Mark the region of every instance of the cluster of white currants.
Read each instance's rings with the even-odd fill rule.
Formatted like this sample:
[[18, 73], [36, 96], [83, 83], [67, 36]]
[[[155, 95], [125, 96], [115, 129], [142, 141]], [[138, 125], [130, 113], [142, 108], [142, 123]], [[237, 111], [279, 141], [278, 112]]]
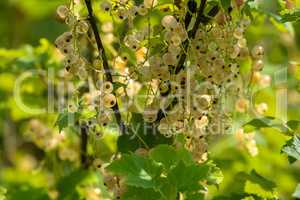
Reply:
[[[207, 149], [206, 136], [213, 134], [222, 134], [231, 128], [231, 116], [234, 109], [240, 112], [245, 112], [250, 105], [243, 90], [247, 87], [243, 79], [251, 74], [253, 80], [258, 72], [262, 70], [264, 50], [262, 46], [255, 46], [250, 52], [244, 34], [250, 24], [249, 20], [243, 17], [236, 19], [232, 19], [228, 16], [224, 17], [222, 23], [218, 20], [213, 19], [200, 25], [193, 34], [192, 22], [188, 27], [184, 19], [187, 8], [177, 8], [171, 12], [163, 15], [161, 23], [155, 25], [156, 32], [151, 24], [150, 13], [159, 6], [157, 0], [147, 0], [137, 5], [133, 2], [125, 0], [113, 1], [104, 1], [100, 4], [103, 10], [117, 16], [128, 28], [119, 40], [110, 40], [109, 49], [113, 51], [112, 55], [108, 54], [107, 58], [109, 64], [112, 68], [113, 73], [119, 73], [117, 78], [113, 76], [113, 82], [105, 81], [97, 88], [98, 92], [88, 95], [90, 100], [96, 103], [99, 109], [96, 121], [100, 126], [105, 126], [111, 121], [111, 117], [106, 110], [116, 107], [117, 101], [114, 87], [116, 82], [121, 82], [117, 89], [122, 89], [122, 105], [127, 106], [134, 95], [138, 94], [137, 90], [143, 87], [147, 90], [147, 99], [142, 110], [133, 109], [126, 112], [136, 111], [142, 113], [146, 122], [156, 124], [160, 133], [167, 137], [172, 137], [178, 134], [182, 134], [187, 138], [186, 147], [192, 151], [197, 160], [203, 160]], [[56, 40], [55, 45], [65, 57], [66, 70], [84, 79], [88, 75], [86, 67], [91, 66], [101, 73], [102, 67], [102, 60], [97, 57], [91, 65], [79, 51], [77, 45], [78, 38], [83, 35], [93, 35], [88, 33], [90, 26], [86, 21], [80, 20], [67, 6], [60, 6], [57, 10], [57, 15], [70, 26], [71, 31], [63, 34]], [[253, 65], [250, 73], [242, 76], [240, 71], [241, 65], [248, 59], [253, 59]], [[145, 16], [150, 17], [145, 27], [135, 26], [134, 22], [136, 16]], [[112, 23], [105, 22], [108, 26], [101, 25], [103, 32], [112, 34], [113, 26], [121, 24], [112, 19]], [[126, 51], [134, 53], [137, 62], [129, 60], [121, 51], [127, 47]], [[156, 46], [158, 42], [160, 49], [153, 49], [152, 39], [155, 39]], [[113, 46], [122, 46], [116, 51]], [[92, 42], [95, 36], [88, 36]], [[228, 98], [231, 104], [236, 106], [229, 106]], [[114, 45], [115, 41], [121, 43]], [[224, 11], [222, 15], [228, 15]]]
[[80, 55], [78, 48], [76, 48], [77, 39], [81, 36], [87, 34], [89, 28], [89, 24], [85, 20], [81, 20], [75, 15], [71, 11], [67, 6], [63, 5], [57, 8], [57, 16], [62, 20], [64, 20], [66, 24], [70, 27], [70, 31], [64, 33], [55, 40], [55, 45], [64, 56], [65, 69], [69, 73], [74, 75], [78, 75], [82, 79], [86, 79], [88, 74], [86, 69], [88, 62], [84, 57]]
[[101, 7], [104, 11], [113, 13], [115, 15], [121, 20], [125, 20], [127, 19], [129, 24], [132, 25], [134, 24], [132, 23], [134, 19], [137, 15], [144, 16], [149, 12], [149, 9], [151, 9], [157, 5], [158, 1], [156, 0], [144, 0], [144, 3], [141, 4], [137, 6], [133, 4], [132, 3], [131, 1], [127, 0], [121, 0], [119, 1], [104, 1], [101, 3]]

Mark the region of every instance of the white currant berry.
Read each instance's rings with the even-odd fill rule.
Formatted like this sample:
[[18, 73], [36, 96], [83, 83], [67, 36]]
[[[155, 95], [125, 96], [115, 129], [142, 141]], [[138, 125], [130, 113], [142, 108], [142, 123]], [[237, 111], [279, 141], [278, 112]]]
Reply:
[[117, 12], [117, 14], [119, 18], [119, 19], [124, 20], [127, 18], [129, 13], [128, 12], [126, 9], [119, 9]]
[[133, 6], [129, 8], [129, 15], [131, 18], [135, 18], [139, 13], [139, 11], [138, 13], [139, 7], [135, 6]]
[[244, 5], [245, 1], [246, 0], [235, 0], [236, 4], [238, 7], [242, 7]]
[[256, 60], [255, 62], [254, 60], [253, 66], [252, 66], [254, 70], [259, 71], [261, 71], [263, 69], [264, 65], [264, 64], [263, 60]]
[[101, 7], [103, 10], [108, 12], [109, 11], [112, 9], [112, 6], [110, 2], [106, 1], [105, 1], [101, 3]]
[[252, 49], [251, 54], [254, 59], [262, 59], [264, 55], [264, 48], [262, 46], [258, 45], [256, 46]]
[[193, 104], [194, 104], [193, 106], [199, 111], [207, 110], [210, 107], [212, 99], [211, 100], [211, 96], [207, 95], [197, 95], [194, 100]]
[[78, 69], [78, 73], [77, 74], [81, 80], [86, 80], [88, 76], [88, 74], [85, 68], [82, 67]]
[[[133, 80], [129, 81], [129, 82], [126, 88], [126, 93], [128, 97], [133, 97], [138, 94], [138, 93], [142, 87], [142, 86], [139, 82], [135, 81], [131, 81]], [[142, 67], [146, 69], [148, 67]], [[149, 74], [149, 71], [148, 72]]]
[[144, 16], [148, 13], [148, 9], [142, 4], [138, 7], [138, 11], [137, 9], [139, 15]]
[[164, 16], [161, 22], [162, 26], [163, 26], [168, 29], [174, 29], [177, 25], [178, 27], [178, 23], [175, 17], [171, 15], [168, 15]]
[[97, 169], [99, 170], [99, 168], [100, 170], [103, 165], [103, 161], [100, 159], [98, 158], [93, 161], [93, 166]]
[[241, 99], [238, 99], [235, 106], [236, 110], [237, 111], [242, 113], [246, 112], [246, 111], [249, 107], [249, 102], [248, 100], [244, 98], [239, 98]]
[[242, 39], [243, 38], [244, 30], [243, 28], [239, 27], [235, 29], [233, 34], [235, 38], [240, 39]]
[[71, 46], [73, 41], [73, 34], [70, 32], [66, 32], [64, 33], [55, 40], [55, 46], [58, 48], [62, 48], [66, 46]]
[[181, 37], [179, 35], [175, 34], [174, 33], [171, 37], [172, 44], [175, 46], [179, 46], [182, 42]]
[[107, 126], [110, 121], [110, 116], [109, 118], [108, 114], [102, 113], [103, 114], [98, 114], [97, 117], [97, 123], [102, 126], [104, 127]]
[[169, 83], [166, 81], [164, 81], [159, 85], [159, 89], [161, 93], [166, 93], [169, 89]]
[[124, 38], [124, 42], [126, 46], [134, 50], [137, 50], [139, 47], [139, 42], [136, 38], [136, 37], [132, 35], [128, 35], [130, 36], [127, 36]]
[[115, 176], [109, 175], [104, 175], [103, 178], [104, 185], [109, 189], [113, 189], [117, 184], [117, 178]]
[[84, 34], [88, 32], [89, 28], [89, 24], [85, 21], [81, 20], [77, 23], [76, 28], [76, 32], [80, 34]]
[[98, 140], [99, 139], [103, 138], [103, 132], [101, 131], [97, 131], [95, 132], [95, 136]]
[[164, 80], [168, 80], [170, 78], [170, 74], [169, 70], [167, 66], [161, 66], [156, 67], [151, 67], [151, 73], [153, 78]]
[[240, 48], [244, 48], [247, 47], [247, 40], [245, 38], [241, 38], [237, 41], [239, 42], [237, 43]]
[[150, 8], [155, 7], [157, 5], [158, 1], [156, 0], [144, 0], [144, 6], [149, 9]]
[[105, 83], [104, 81], [102, 88], [103, 86], [103, 89], [104, 93], [108, 93], [106, 94], [112, 93], [113, 89], [113, 84], [110, 82], [106, 81]]
[[167, 54], [166, 52], [163, 56], [163, 60], [164, 64], [168, 66], [169, 65], [175, 65], [177, 64], [177, 60], [176, 55], [173, 54], [169, 52]]
[[209, 122], [208, 117], [204, 115], [204, 116], [199, 117], [201, 118], [195, 119], [194, 123], [196, 128], [199, 129], [201, 129], [207, 126]]
[[59, 17], [60, 18], [64, 20], [65, 20], [69, 13], [70, 12], [68, 7], [64, 5], [60, 5], [57, 9], [56, 12]]
[[113, 32], [114, 26], [113, 28], [113, 23], [108, 21], [108, 22], [103, 23], [101, 27], [101, 30], [106, 33], [110, 33]]
[[77, 21], [77, 17], [74, 15], [70, 13], [69, 13], [65, 20], [65, 22], [68, 26], [72, 28], [76, 25]]
[[259, 85], [262, 87], [266, 87], [270, 86], [272, 79], [270, 75], [263, 75], [260, 80]]
[[116, 105], [116, 97], [112, 94], [105, 94], [103, 97], [103, 104], [106, 108], [110, 108]]
[[146, 108], [145, 107], [144, 114], [144, 119], [145, 121], [150, 123], [154, 122], [157, 118], [157, 110], [151, 106]]

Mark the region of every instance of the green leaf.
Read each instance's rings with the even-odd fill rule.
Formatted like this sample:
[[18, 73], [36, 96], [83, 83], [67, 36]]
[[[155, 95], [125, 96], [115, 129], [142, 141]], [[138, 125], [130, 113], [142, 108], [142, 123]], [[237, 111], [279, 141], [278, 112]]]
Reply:
[[292, 196], [295, 198], [300, 198], [300, 184], [298, 184], [295, 191]]
[[221, 0], [221, 4], [224, 9], [227, 10], [231, 5], [231, 0]]
[[209, 163], [210, 168], [208, 178], [207, 177], [208, 184], [212, 184], [217, 186], [222, 182], [224, 177], [222, 172], [220, 168], [219, 168], [213, 163]]
[[152, 161], [150, 159], [133, 154], [124, 154], [120, 160], [117, 160], [113, 162], [108, 166], [108, 170], [112, 172], [126, 177], [127, 183], [128, 185], [137, 187], [148, 188], [152, 188], [156, 186], [155, 178], [160, 175], [161, 171], [161, 167], [156, 164]]
[[271, 124], [274, 119], [273, 117], [265, 117], [263, 118], [257, 118], [252, 120], [244, 125], [244, 127], [252, 126], [254, 128], [258, 129], [260, 128], [271, 127]]
[[281, 151], [288, 155], [290, 163], [292, 163], [296, 161], [296, 160], [300, 160], [300, 136], [294, 136], [291, 140], [287, 141], [287, 142], [283, 147]]
[[177, 187], [178, 191], [184, 192], [187, 191], [194, 191], [203, 189], [203, 185], [200, 185], [199, 181], [206, 179], [208, 176], [209, 168], [206, 164], [200, 165], [196, 164], [188, 165], [184, 164], [184, 162], [180, 161], [177, 166], [172, 169], [168, 175], [169, 180]]
[[0, 186], [0, 200], [5, 200], [6, 198], [7, 189], [3, 187]]
[[287, 126], [294, 131], [298, 131], [299, 125], [300, 125], [300, 121], [296, 120], [291, 120], [287, 122]]
[[259, 174], [254, 170], [252, 170], [249, 177], [249, 181], [253, 182], [258, 184], [266, 190], [271, 190], [275, 189], [276, 185], [275, 183], [265, 178]]
[[242, 194], [232, 193], [232, 194], [224, 196], [223, 195], [221, 196], [217, 196], [212, 199], [215, 200], [236, 200], [234, 199], [238, 200], [236, 199], [247, 200], [245, 199], [250, 200], [255, 200], [259, 198], [248, 197], [250, 196], [247, 194]]
[[139, 188], [131, 186], [128, 187], [126, 192], [122, 198], [122, 200], [141, 200], [141, 197], [143, 197], [143, 200], [156, 200], [160, 199], [161, 196], [159, 192], [157, 192], [152, 189]]
[[257, 5], [255, 1], [256, 0], [247, 0], [244, 5], [244, 6], [242, 10], [243, 14], [244, 12], [246, 16], [250, 17], [251, 20], [255, 19], [254, 18], [252, 13], [253, 11], [257, 11]]
[[284, 23], [289, 22], [295, 22], [300, 20], [300, 10], [295, 10], [295, 11], [288, 13], [286, 13], [282, 15], [281, 16], [280, 22]]
[[162, 163], [168, 170], [172, 166], [177, 163], [179, 157], [177, 155], [176, 149], [171, 146], [167, 145], [160, 145], [156, 147], [151, 151], [150, 152], [150, 158], [159, 163]]
[[[27, 199], [34, 200], [49, 200], [50, 198], [48, 197], [47, 190], [44, 188], [37, 188], [32, 186], [28, 184], [12, 184], [8, 190], [6, 194], [6, 199], [13, 200]], [[0, 193], [0, 197], [1, 199], [1, 195]]]
[[254, 170], [252, 170], [250, 174], [248, 174], [244, 172], [238, 173], [236, 177], [237, 182], [235, 183], [240, 186], [243, 191], [238, 191], [243, 194], [245, 193], [251, 195], [257, 196], [262, 198], [265, 199], [272, 199], [277, 198], [276, 187], [275, 183], [265, 178], [259, 174]]
[[286, 135], [290, 135], [289, 136], [293, 135], [293, 133], [288, 126], [287, 126], [280, 120], [273, 117], [265, 117], [261, 118], [258, 118], [254, 119], [247, 123], [243, 125], [245, 132], [250, 132], [261, 129], [262, 128], [273, 128], [277, 130]]
[[160, 144], [171, 144], [173, 140], [172, 138], [167, 138], [158, 132], [157, 128], [157, 124], [154, 124], [146, 123], [143, 118], [142, 114], [136, 113], [132, 113], [129, 130], [128, 129], [128, 134], [120, 136], [117, 141], [118, 151], [125, 153], [133, 152], [140, 147], [147, 148], [152, 148]]
[[184, 199], [187, 200], [204, 200], [205, 198], [204, 193], [197, 192], [195, 193], [188, 193], [186, 194]]
[[57, 184], [57, 188], [59, 193], [59, 200], [72, 199], [76, 198], [78, 194], [77, 195], [76, 186], [79, 185], [89, 174], [89, 172], [85, 170], [80, 169], [80, 170], [73, 171], [73, 172], [59, 180]]
[[59, 114], [56, 123], [55, 121], [55, 126], [58, 126], [59, 130], [60, 133], [64, 128], [65, 128], [69, 126], [70, 124], [74, 124], [77, 119], [78, 121], [80, 114], [77, 112], [71, 112], [65, 111]]
[[164, 178], [160, 180], [160, 185], [159, 190], [161, 194], [162, 198], [160, 199], [176, 199], [178, 193], [177, 190], [176, 186], [171, 182], [170, 182], [165, 178]]

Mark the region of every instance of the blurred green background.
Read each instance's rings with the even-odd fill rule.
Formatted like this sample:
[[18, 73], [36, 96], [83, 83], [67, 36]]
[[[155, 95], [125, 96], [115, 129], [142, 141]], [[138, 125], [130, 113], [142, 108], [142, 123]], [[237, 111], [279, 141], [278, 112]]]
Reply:
[[[51, 182], [54, 176], [63, 177], [67, 170], [63, 169], [56, 169], [53, 165], [46, 170], [42, 169], [52, 157], [51, 153], [30, 140], [25, 133], [28, 122], [36, 118], [40, 119], [48, 129], [53, 129], [52, 134], [58, 134], [54, 128], [55, 114], [48, 114], [37, 115], [27, 114], [18, 109], [14, 101], [13, 90], [16, 78], [27, 70], [52, 68], [56, 70], [62, 69], [63, 67], [52, 46], [54, 39], [67, 29], [65, 25], [56, 20], [55, 11], [57, 6], [67, 1], [61, 0], [0, 0], [0, 7], [0, 185], [8, 189], [9, 199], [32, 199], [35, 194], [40, 199], [47, 199], [55, 196]], [[268, 104], [268, 110], [265, 115], [278, 117], [283, 120], [300, 119], [300, 78], [299, 74], [300, 68], [300, 26], [300, 22], [281, 24], [269, 16], [255, 13], [255, 19], [253, 24], [247, 32], [248, 45], [262, 44], [265, 48], [266, 54], [265, 62], [266, 66], [262, 73], [270, 75], [273, 81], [270, 85], [262, 89], [255, 90], [254, 97], [254, 103], [264, 102]], [[300, 180], [300, 163], [289, 164], [286, 156], [280, 153], [281, 147], [289, 137], [284, 136], [273, 129], [264, 129], [255, 135], [259, 153], [256, 157], [252, 157], [244, 148], [240, 148], [238, 142], [234, 136], [227, 136], [212, 142], [211, 149], [211, 156], [222, 170], [225, 178], [220, 188], [211, 188], [211, 197], [215, 194], [227, 194], [237, 190], [236, 175], [241, 171], [249, 172], [254, 169], [267, 178], [275, 182], [280, 199], [293, 199], [292, 194]], [[41, 106], [45, 105], [47, 94], [47, 88], [36, 78], [29, 81], [27, 86], [23, 90], [26, 101], [33, 105]], [[276, 0], [261, 1], [261, 8], [270, 13], [278, 13], [280, 5]], [[116, 148], [111, 144], [115, 141], [114, 137], [104, 139], [104, 154]], [[278, 112], [278, 96], [285, 98], [285, 94], [288, 102], [286, 111]], [[244, 121], [237, 118], [237, 125], [241, 125]], [[300, 6], [300, 1], [295, 1], [296, 6]], [[47, 159], [43, 159], [46, 154]]]

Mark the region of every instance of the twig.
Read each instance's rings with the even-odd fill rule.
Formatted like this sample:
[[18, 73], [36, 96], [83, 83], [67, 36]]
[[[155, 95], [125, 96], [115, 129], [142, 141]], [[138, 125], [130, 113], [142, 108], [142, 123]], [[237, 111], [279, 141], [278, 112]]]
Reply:
[[[99, 32], [97, 26], [93, 10], [91, 0], [85, 0], [85, 3], [88, 10], [89, 17], [88, 19], [90, 23], [91, 27], [93, 31], [97, 46], [100, 55], [101, 55], [103, 63], [103, 66], [105, 74], [106, 80], [113, 83], [113, 77], [112, 79], [111, 69], [109, 66], [105, 51], [104, 47], [101, 40]], [[126, 128], [124, 123], [122, 120], [119, 108], [118, 103], [116, 103], [115, 106], [112, 107], [112, 109], [114, 113], [116, 121], [120, 129], [122, 134], [125, 134], [126, 132]]]
[[81, 140], [80, 148], [81, 164], [82, 164], [83, 168], [87, 168], [88, 166], [87, 150], [88, 136], [88, 127], [86, 125], [82, 125], [80, 128], [80, 135], [81, 139], [80, 142]]
[[[206, 1], [208, 0], [201, 0], [200, 6], [199, 7], [197, 11], [197, 15], [195, 23], [192, 30], [189, 33], [189, 39], [187, 39], [184, 43], [183, 45], [184, 47], [184, 52], [186, 52], [189, 46], [189, 40], [194, 38], [201, 22], [203, 18], [204, 14], [203, 15], [206, 4]], [[187, 55], [184, 53], [182, 53], [179, 60], [178, 64], [175, 69], [175, 74], [177, 74], [184, 68], [184, 64]]]
[[188, 29], [188, 27], [191, 21], [193, 15], [191, 14], [196, 13], [197, 9], [197, 2], [194, 0], [189, 0], [188, 3], [188, 8], [187, 12], [185, 16], [184, 23], [185, 21], [185, 28]]

